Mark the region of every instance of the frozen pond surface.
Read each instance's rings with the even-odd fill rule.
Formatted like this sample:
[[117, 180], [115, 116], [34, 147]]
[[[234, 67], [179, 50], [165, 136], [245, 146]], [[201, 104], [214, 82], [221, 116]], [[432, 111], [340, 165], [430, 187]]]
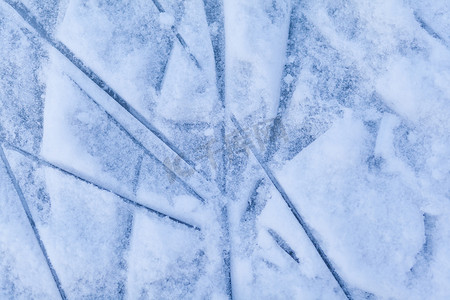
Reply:
[[235, 0], [138, 0], [134, 1], [84, 0], [0, 0], [0, 299], [450, 299], [450, 17], [450, 1], [382, 0], [343, 1]]

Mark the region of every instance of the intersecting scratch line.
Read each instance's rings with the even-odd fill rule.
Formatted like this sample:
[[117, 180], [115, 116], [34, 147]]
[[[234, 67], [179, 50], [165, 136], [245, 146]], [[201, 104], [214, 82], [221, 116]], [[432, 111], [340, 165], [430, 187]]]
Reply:
[[32, 154], [24, 150], [13, 145], [6, 141], [2, 141], [5, 146], [27, 157], [36, 162], [47, 167], [51, 168], [63, 173], [83, 182], [94, 186], [100, 190], [108, 192], [115, 195], [124, 202], [135, 207], [146, 210], [150, 213], [155, 215], [163, 219], [167, 219], [179, 224], [195, 230], [200, 231], [201, 229], [197, 226], [191, 224], [174, 217], [168, 215], [159, 211], [148, 206], [135, 201], [109, 188], [103, 186], [90, 180], [85, 178], [81, 175], [65, 169], [54, 164], [42, 158]]
[[[89, 68], [79, 59], [62, 43], [50, 37], [43, 27], [36, 20], [29, 12], [27, 8], [22, 4], [8, 0], [3, 0], [8, 4], [54, 48], [60, 52], [64, 56], [81, 71], [92, 81], [105, 92], [164, 143], [191, 167], [195, 168], [195, 164], [186, 157], [158, 130], [152, 125], [138, 112], [131, 106], [126, 101], [95, 73]], [[323, 252], [318, 243], [312, 235], [307, 225], [300, 216], [279, 183], [262, 160], [253, 145], [250, 144], [251, 150], [263, 168], [267, 175], [275, 186], [303, 228], [321, 257], [334, 277], [337, 281], [347, 297], [351, 299], [341, 279], [332, 266], [331, 263]], [[92, 184], [101, 189], [108, 190], [56, 166], [51, 166], [75, 177], [81, 180]], [[170, 219], [183, 224], [189, 227], [193, 227], [198, 230], [198, 228], [179, 220], [169, 217]], [[142, 205], [112, 192], [124, 200], [127, 200], [134, 203], [133, 205]], [[159, 215], [165, 215], [150, 208], [146, 208]], [[239, 125], [233, 116], [232, 120], [236, 127]], [[243, 134], [242, 129], [240, 128], [240, 134]]]
[[25, 212], [30, 225], [44, 257], [49, 268], [60, 295], [63, 300], [67, 299], [58, 276], [51, 262], [44, 244], [41, 238], [38, 230], [28, 205], [22, 191], [3, 150], [3, 145], [0, 145], [0, 156], [6, 168], [8, 174], [11, 180]]
[[74, 80], [69, 76], [67, 76], [72, 82], [80, 91], [84, 95], [89, 99], [95, 104], [107, 115], [108, 119], [112, 122], [126, 135], [131, 139], [133, 143], [141, 149], [144, 153], [163, 167], [163, 169], [176, 179], [188, 192], [199, 200], [203, 203], [206, 203], [206, 200], [195, 191], [195, 189], [188, 184], [154, 155], [139, 141], [115, 118], [111, 114], [107, 112], [105, 108], [102, 106], [92, 97]]
[[[228, 163], [226, 152], [226, 127], [225, 84], [225, 40], [224, 21], [223, 0], [203, 0], [203, 7], [205, 12], [207, 24], [210, 31], [210, 40], [214, 55], [214, 62], [216, 81], [216, 86], [218, 94], [219, 106], [223, 116], [222, 120], [217, 125], [219, 128], [219, 139], [222, 143], [221, 165], [219, 168], [219, 174], [217, 177], [219, 188], [223, 195], [227, 195], [227, 185]], [[233, 293], [231, 263], [231, 249], [230, 226], [228, 207], [226, 202], [221, 211], [222, 215], [220, 220], [226, 245], [223, 250], [223, 261], [226, 277], [226, 289], [229, 299], [233, 299]], [[218, 27], [216, 33], [210, 30], [216, 26]]]
[[246, 142], [254, 156], [283, 199], [298, 222], [301, 226], [321, 258], [337, 282], [347, 298], [351, 300], [352, 298], [347, 288], [345, 283], [335, 269], [332, 263], [323, 250], [318, 241], [313, 234], [311, 230], [308, 225], [295, 207], [290, 199], [284, 189], [273, 174], [258, 152], [253, 144], [236, 119], [233, 114], [230, 118], [242, 137]]
[[[291, 63], [288, 58], [284, 66], [282, 76], [280, 87], [280, 93], [276, 116], [270, 129], [268, 144], [264, 156], [264, 161], [269, 161], [278, 149], [278, 142], [277, 140], [280, 134], [279, 131], [283, 118], [290, 103], [295, 90], [295, 86], [297, 82], [300, 69], [299, 62], [296, 57]], [[295, 42], [299, 43], [295, 39], [297, 33], [295, 25], [298, 22], [304, 22], [304, 16], [298, 16], [297, 7], [296, 5], [291, 8], [289, 25], [288, 38], [286, 48], [286, 57], [289, 58], [296, 47]], [[288, 83], [283, 79], [288, 75], [293, 76], [292, 81]]]
[[[175, 26], [171, 26], [171, 29], [180, 44], [188, 55], [191, 60], [193, 61], [197, 68], [201, 70], [202, 68], [200, 64], [197, 59], [190, 50], [187, 44], [184, 39], [178, 31]], [[152, 0], [153, 3], [156, 7], [160, 13], [165, 13], [166, 11], [162, 5], [158, 0]]]
[[186, 156], [160, 131], [154, 126], [140, 113], [132, 106], [99, 76], [80, 59], [63, 43], [51, 37], [45, 29], [22, 3], [9, 0], [4, 0], [4, 2], [11, 6], [39, 35], [66, 58], [76, 67], [123, 108], [169, 148], [186, 163], [195, 170], [195, 163]]

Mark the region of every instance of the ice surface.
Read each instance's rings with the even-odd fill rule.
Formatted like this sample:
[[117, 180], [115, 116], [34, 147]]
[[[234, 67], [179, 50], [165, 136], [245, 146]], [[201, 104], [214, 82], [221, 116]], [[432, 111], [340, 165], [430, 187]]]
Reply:
[[212, 1], [208, 0], [70, 1], [0, 0], [0, 144], [5, 155], [0, 161], [0, 299], [23, 299], [215, 299], [450, 299], [450, 228], [447, 223], [450, 217], [450, 7], [448, 1], [378, 0], [349, 1], [309, 0]]
[[137, 184], [136, 174], [139, 168], [139, 163], [142, 159], [143, 152], [108, 115], [77, 82], [61, 70], [56, 70], [50, 74], [48, 79], [52, 84], [47, 87], [44, 120], [44, 130], [41, 154], [60, 164], [83, 173], [87, 177], [94, 178], [106, 183], [111, 183], [118, 187], [120, 191], [131, 193]]
[[[123, 287], [124, 265], [123, 261], [127, 243], [127, 225], [128, 219], [132, 218], [132, 211], [126, 208], [122, 202], [110, 195], [93, 187], [75, 180], [54, 170], [42, 168], [16, 153], [10, 151], [7, 156], [15, 173], [20, 178], [19, 183], [28, 202], [33, 216], [49, 255], [61, 280], [64, 289], [69, 298], [84, 297], [118, 297]], [[25, 177], [31, 180], [24, 181]], [[42, 182], [47, 183], [43, 187]], [[67, 268], [72, 272], [66, 272]]]
[[37, 298], [58, 299], [58, 292], [53, 283], [50, 271], [39, 248], [38, 243], [34, 236], [18, 197], [4, 165], [2, 161], [0, 172], [0, 195], [2, 199], [2, 208], [0, 214], [0, 297], [6, 299], [14, 298], [21, 299], [36, 297]]
[[[201, 1], [194, 1], [181, 5], [177, 3], [161, 5], [168, 11], [163, 13], [163, 17], [171, 13], [175, 20], [173, 29], [164, 22], [160, 22], [161, 17], [157, 7], [148, 1], [139, 1], [128, 5], [112, 4], [102, 1], [85, 6], [82, 2], [72, 1], [66, 13], [57, 36], [108, 83], [114, 87], [126, 100], [170, 138], [185, 153], [194, 147], [194, 143], [206, 144], [203, 132], [211, 126], [212, 110], [215, 104], [215, 88], [213, 79], [212, 56], [204, 47], [197, 49], [195, 45], [208, 38]], [[201, 168], [207, 173], [211, 172], [204, 163], [205, 151], [199, 148], [197, 156], [189, 158], [201, 164]], [[183, 42], [191, 45], [189, 49], [200, 63], [201, 71], [187, 54]], [[178, 39], [177, 32], [184, 33], [182, 43]], [[97, 27], [88, 26], [93, 22], [99, 23]], [[176, 83], [186, 82], [182, 85]]]
[[[389, 172], [377, 171], [376, 175], [369, 171], [366, 163], [367, 157], [367, 130], [361, 122], [346, 115], [343, 120], [339, 121], [326, 133], [289, 163], [283, 170], [283, 174], [279, 173], [279, 177], [296, 204], [302, 211], [308, 223], [326, 237], [326, 247], [333, 260], [343, 264], [340, 269], [345, 270], [342, 274], [348, 277], [348, 281], [369, 292], [376, 292], [382, 296], [389, 297], [397, 287], [402, 291], [401, 283], [406, 282], [406, 278], [424, 241], [423, 217], [420, 208], [420, 199], [411, 185]], [[402, 298], [406, 296], [396, 293], [395, 297]], [[383, 145], [385, 150], [393, 145]], [[299, 175], [296, 170], [304, 170]]]
[[160, 223], [156, 223], [141, 213], [136, 213], [134, 221], [134, 228], [130, 248], [133, 255], [128, 258], [128, 286], [127, 297], [131, 299], [178, 299], [211, 297], [214, 292], [209, 281], [206, 268], [208, 258], [202, 248], [203, 243], [199, 234], [182, 228], [171, 228]]
[[0, 137], [28, 150], [35, 152], [39, 151], [43, 127], [43, 95], [45, 87], [44, 83], [40, 80], [41, 66], [47, 60], [47, 53], [45, 49], [45, 45], [25, 26], [18, 26], [10, 14], [10, 11], [5, 10], [6, 7], [4, 3], [0, 12], [0, 37], [1, 41], [0, 54], [1, 67], [0, 72], [0, 95], [2, 102], [0, 109]]

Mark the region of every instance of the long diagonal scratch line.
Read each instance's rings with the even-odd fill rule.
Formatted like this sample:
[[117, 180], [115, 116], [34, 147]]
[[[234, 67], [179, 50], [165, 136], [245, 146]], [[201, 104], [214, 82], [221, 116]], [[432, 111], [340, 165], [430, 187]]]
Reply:
[[288, 196], [284, 189], [275, 177], [256, 149], [256, 148], [253, 144], [236, 119], [232, 114], [231, 119], [236, 128], [249, 147], [251, 151], [263, 169], [266, 174], [273, 184], [291, 211], [294, 216], [297, 220], [312, 243], [314, 247], [325, 264], [341, 288], [345, 295], [349, 300], [352, 299], [350, 294], [347, 288], [345, 283], [335, 269], [332, 263], [323, 250], [318, 241], [313, 235], [311, 230], [308, 225], [304, 220], [297, 210]]
[[66, 45], [50, 36], [48, 32], [44, 28], [22, 3], [11, 0], [4, 0], [4, 2], [11, 6], [36, 32], [54, 48], [64, 56], [76, 67], [123, 108], [151, 132], [185, 162], [195, 170], [195, 163], [192, 161], [183, 153], [160, 131], [154, 126], [141, 114], [133, 107], [98, 75], [91, 69], [69, 49]]
[[41, 238], [29, 208], [22, 191], [3, 150], [3, 148], [0, 144], [0, 156], [6, 168], [8, 174], [13, 184], [25, 212], [30, 225], [31, 226], [37, 241], [51, 273], [60, 295], [63, 300], [67, 299], [58, 276], [51, 262], [44, 244]]
[[23, 155], [40, 164], [50, 168], [54, 169], [83, 182], [94, 186], [99, 189], [110, 193], [116, 196], [124, 202], [135, 207], [145, 210], [152, 214], [164, 219], [168, 219], [174, 222], [195, 230], [200, 231], [199, 227], [186, 222], [161, 212], [148, 206], [135, 201], [115, 191], [110, 188], [105, 187], [100, 184], [96, 183], [91, 179], [84, 178], [83, 176], [72, 171], [67, 170], [52, 163], [44, 159], [34, 155], [9, 143], [5, 141], [2, 141], [5, 146]]
[[163, 167], [166, 172], [167, 172], [174, 178], [191, 194], [203, 203], [206, 203], [206, 200], [201, 196], [189, 185], [183, 180], [174, 172], [149, 151], [143, 144], [139, 141], [115, 118], [110, 114], [94, 99], [74, 80], [69, 76], [68, 77], [72, 82], [80, 91], [84, 95], [89, 99], [95, 104], [107, 115], [108, 119], [112, 122], [126, 135], [131, 139], [133, 143], [141, 149], [144, 153]]

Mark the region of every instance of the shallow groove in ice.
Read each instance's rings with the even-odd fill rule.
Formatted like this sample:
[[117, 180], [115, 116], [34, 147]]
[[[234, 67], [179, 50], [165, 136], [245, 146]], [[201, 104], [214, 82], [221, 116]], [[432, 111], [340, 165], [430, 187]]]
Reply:
[[43, 38], [53, 47], [63, 55], [92, 81], [113, 99], [129, 113], [165, 144], [191, 167], [195, 168], [195, 163], [192, 161], [183, 153], [160, 131], [155, 127], [141, 114], [133, 107], [98, 75], [87, 66], [69, 49], [61, 42], [51, 37], [45, 30], [41, 24], [39, 24], [35, 17], [31, 15], [28, 9], [23, 4], [8, 0], [3, 0], [7, 3]]
[[20, 200], [23, 208], [25, 212], [30, 225], [44, 257], [49, 268], [58, 290], [62, 299], [66, 299], [66, 295], [63, 288], [62, 288], [60, 280], [57, 274], [49, 257], [45, 246], [41, 238], [32, 215], [29, 208], [26, 200], [19, 185], [8, 161], [5, 154], [3, 149], [3, 145], [0, 144], [0, 156], [6, 168], [8, 174]]
[[330, 260], [323, 250], [318, 241], [313, 234], [312, 231], [308, 225], [303, 219], [285, 191], [266, 164], [263, 159], [258, 152], [234, 116], [232, 116], [232, 121], [235, 126], [239, 132], [246, 141], [248, 146], [266, 174], [282, 197], [285, 202], [296, 219], [303, 229], [319, 255], [323, 261], [330, 272], [338, 283], [346, 297], [349, 299], [352, 299], [346, 284], [338, 273]]
[[59, 171], [76, 179], [86, 183], [94, 186], [99, 189], [113, 194], [120, 198], [122, 201], [135, 207], [143, 209], [161, 218], [166, 219], [195, 230], [200, 231], [200, 226], [193, 225], [161, 212], [150, 207], [142, 204], [125, 196], [118, 192], [117, 192], [110, 188], [105, 187], [100, 184], [96, 183], [93, 179], [84, 178], [81, 174], [77, 174], [62, 167], [56, 165], [42, 158], [36, 156], [22, 149], [16, 147], [4, 141], [3, 140], [4, 145], [9, 148], [23, 155], [40, 164], [45, 166]]

